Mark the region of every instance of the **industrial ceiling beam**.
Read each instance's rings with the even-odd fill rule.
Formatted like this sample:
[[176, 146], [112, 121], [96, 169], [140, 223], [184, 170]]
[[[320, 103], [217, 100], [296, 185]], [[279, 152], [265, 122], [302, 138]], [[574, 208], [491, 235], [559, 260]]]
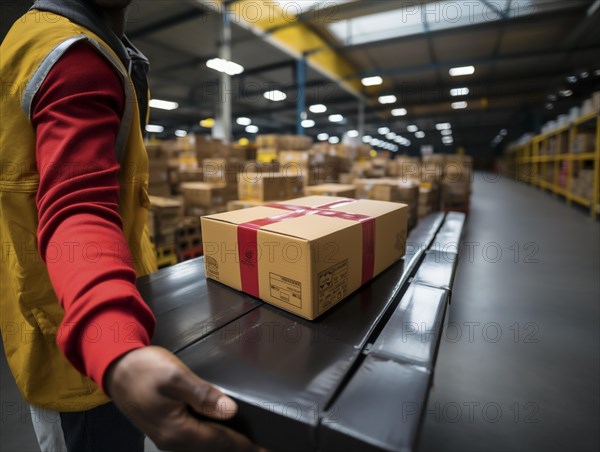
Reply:
[[132, 32], [127, 34], [131, 40], [143, 38], [146, 36], [162, 31], [168, 28], [176, 26], [189, 21], [194, 20], [205, 15], [206, 11], [198, 8], [194, 8], [177, 14], [173, 16], [161, 19], [154, 22]]
[[[239, 0], [229, 6], [233, 21], [239, 25], [252, 31], [261, 36], [267, 41], [291, 55], [296, 59], [306, 55], [306, 61], [309, 66], [337, 83], [344, 89], [356, 97], [362, 97], [362, 87], [359, 81], [345, 79], [350, 74], [356, 72], [356, 68], [342, 57], [317, 33], [305, 24], [285, 16], [282, 9], [274, 2], [258, 2], [251, 0]], [[289, 23], [290, 26], [268, 34], [267, 30], [275, 26]], [[307, 55], [305, 51], [319, 47], [319, 51]], [[222, 0], [216, 2], [222, 4]]]
[[[442, 62], [437, 63], [442, 67], [450, 68], [465, 65], [469, 65], [488, 64], [496, 62], [514, 61], [520, 59], [527, 59], [543, 57], [560, 57], [568, 53], [568, 50], [561, 50], [549, 49], [549, 50], [533, 52], [510, 54], [493, 57], [486, 57], [457, 60]], [[385, 76], [415, 73], [427, 72], [435, 70], [435, 66], [431, 64], [407, 66], [400, 66], [378, 70], [374, 70], [358, 72], [349, 76], [349, 77], [358, 79], [375, 75]], [[600, 45], [593, 45], [576, 48], [570, 51], [574, 52], [594, 51], [600, 49]]]

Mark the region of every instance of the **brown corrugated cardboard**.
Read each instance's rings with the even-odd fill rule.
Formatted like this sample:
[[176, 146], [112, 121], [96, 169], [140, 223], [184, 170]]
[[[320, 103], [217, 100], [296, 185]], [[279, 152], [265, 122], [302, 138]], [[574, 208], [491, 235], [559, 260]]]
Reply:
[[[257, 296], [267, 302], [305, 318], [312, 320], [345, 298], [367, 281], [381, 272], [403, 256], [405, 252], [407, 228], [407, 207], [401, 204], [330, 197], [308, 197], [288, 201], [284, 204], [308, 209], [300, 211], [270, 206], [256, 207], [202, 218], [206, 276], [232, 287]], [[251, 227], [248, 223], [258, 221], [262, 226]], [[325, 213], [317, 207], [331, 205]]]
[[235, 193], [230, 192], [225, 184], [214, 184], [197, 182], [181, 183], [181, 189], [186, 207], [186, 212], [189, 207], [196, 207], [211, 208], [224, 205], [235, 197]]
[[306, 196], [334, 196], [352, 198], [356, 198], [356, 188], [354, 185], [332, 184], [320, 184], [322, 185], [309, 186], [305, 187], [304, 191]]
[[249, 200], [266, 201], [288, 199], [298, 194], [302, 188], [302, 177], [295, 174], [277, 173], [272, 174], [266, 173], [244, 173], [240, 179], [238, 186], [238, 196], [240, 200]]
[[149, 232], [156, 246], [170, 246], [174, 244], [174, 236], [177, 225], [182, 212], [182, 202], [169, 198], [149, 196], [150, 203], [149, 218], [148, 222]]
[[233, 159], [205, 159], [202, 165], [204, 181], [208, 183], [232, 185], [237, 185], [241, 172], [242, 174], [245, 170], [246, 161]]
[[261, 206], [266, 203], [262, 201], [250, 200], [234, 200], [228, 202], [227, 207], [227, 211], [231, 211], [244, 209]]

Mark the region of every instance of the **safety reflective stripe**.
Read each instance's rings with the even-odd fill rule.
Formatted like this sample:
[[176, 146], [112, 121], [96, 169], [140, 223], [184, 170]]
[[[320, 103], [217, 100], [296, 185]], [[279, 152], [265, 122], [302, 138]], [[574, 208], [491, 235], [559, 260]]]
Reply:
[[118, 59], [111, 54], [106, 47], [90, 37], [82, 34], [68, 39], [59, 44], [52, 49], [40, 64], [35, 72], [28, 82], [23, 94], [22, 101], [22, 109], [31, 121], [31, 108], [34, 97], [52, 68], [65, 52], [74, 44], [82, 40], [86, 40], [105, 57], [108, 59], [121, 76], [123, 83], [125, 95], [125, 105], [120, 127], [115, 144], [116, 160], [121, 162], [132, 121], [133, 111], [135, 103], [135, 98], [132, 85], [129, 79], [129, 76]]

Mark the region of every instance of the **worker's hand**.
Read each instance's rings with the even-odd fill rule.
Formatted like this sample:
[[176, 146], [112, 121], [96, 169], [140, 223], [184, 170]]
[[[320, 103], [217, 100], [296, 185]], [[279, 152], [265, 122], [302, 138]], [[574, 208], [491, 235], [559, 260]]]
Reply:
[[216, 423], [200, 421], [190, 413], [190, 409], [206, 417], [218, 420], [230, 419], [235, 415], [237, 408], [235, 402], [211, 385], [199, 378], [175, 356], [163, 348], [151, 346], [133, 350], [114, 362], [106, 373], [105, 387], [115, 403], [137, 427], [149, 436], [160, 449], [178, 451], [196, 450], [227, 451], [250, 451], [259, 450], [247, 438], [232, 430]]

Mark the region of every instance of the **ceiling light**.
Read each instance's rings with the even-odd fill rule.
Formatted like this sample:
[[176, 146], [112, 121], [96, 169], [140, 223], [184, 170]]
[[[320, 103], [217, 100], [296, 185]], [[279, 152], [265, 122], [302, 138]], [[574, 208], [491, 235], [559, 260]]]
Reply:
[[565, 97], [569, 97], [573, 95], [573, 91], [569, 89], [565, 90], [562, 90], [558, 93], [562, 96]]
[[357, 130], [351, 130], [347, 132], [348, 137], [353, 138], [355, 138], [359, 136], [359, 131]]
[[329, 116], [329, 121], [331, 122], [338, 123], [343, 121], [344, 119], [343, 115], [339, 114], [334, 114]]
[[415, 125], [410, 125], [407, 127], [407, 131], [411, 133], [417, 132], [419, 130], [417, 126]]
[[233, 62], [219, 58], [214, 58], [206, 61], [206, 66], [210, 68], [219, 72], [225, 73], [231, 76], [241, 74], [244, 70], [243, 66]]
[[425, 133], [423, 131], [419, 131], [415, 133], [415, 137], [421, 139], [425, 138]]
[[387, 127], [382, 127], [378, 129], [378, 133], [382, 135], [385, 135], [390, 132], [390, 129]]
[[173, 110], [177, 109], [180, 105], [176, 102], [172, 102], [158, 99], [151, 99], [149, 102], [149, 106], [152, 108], [160, 109], [165, 110]]
[[452, 131], [451, 129], [448, 129], [440, 131], [441, 135], [444, 136], [451, 136], [453, 132]]
[[578, 80], [576, 76], [572, 75], [570, 77], [569, 75], [566, 79], [569, 83], [573, 84], [577, 83]]
[[451, 96], [456, 97], [460, 96], [464, 96], [468, 95], [470, 91], [469, 88], [465, 87], [461, 88], [459, 88], [451, 89], [450, 92]]
[[363, 135], [362, 141], [365, 143], [370, 143], [370, 142], [372, 139], [372, 137], [368, 135], [364, 136]]
[[580, 73], [580, 77], [583, 79], [587, 79], [589, 76], [590, 75], [589, 72], [585, 71]]
[[321, 133], [317, 135], [317, 139], [320, 141], [325, 141], [329, 139], [329, 135], [326, 133]]
[[246, 125], [245, 131], [248, 133], [254, 134], [258, 133], [259, 129], [258, 126], [254, 125], [248, 125], [247, 127]]
[[594, 75], [596, 76], [600, 76], [600, 69], [598, 69], [594, 71]]
[[451, 124], [449, 123], [439, 123], [437, 124], [436, 125], [436, 129], [440, 131], [442, 130], [446, 130], [451, 129]]
[[284, 101], [287, 97], [287, 95], [283, 92], [279, 90], [272, 90], [264, 93], [263, 96], [268, 100], [275, 102]]
[[329, 143], [334, 144], [338, 144], [340, 141], [339, 137], [334, 136], [329, 138]]
[[470, 75], [474, 74], [475, 70], [474, 66], [467, 66], [463, 67], [459, 67], [451, 68], [449, 72], [451, 76], [455, 77], [457, 76], [461, 76]]
[[164, 126], [156, 125], [149, 124], [145, 126], [145, 130], [150, 133], [162, 133], [164, 130]]
[[374, 146], [380, 146], [378, 145], [382, 142], [380, 140], [375, 138], [371, 140], [370, 144]]
[[548, 100], [553, 101], [551, 102], [555, 102], [558, 98], [555, 94], [551, 94], [548, 96]]
[[394, 152], [398, 152], [399, 148], [397, 145], [394, 145], [392, 151]]
[[397, 109], [393, 109], [390, 113], [394, 116], [406, 116], [407, 114], [407, 110], [404, 108], [399, 108]]
[[451, 137], [444, 137], [443, 136], [442, 141], [445, 144], [449, 144], [453, 143], [453, 138]]
[[236, 121], [237, 124], [243, 126], [247, 126], [251, 124], [251, 119], [246, 117], [238, 117]]
[[407, 147], [411, 145], [411, 141], [407, 139], [407, 140], [404, 141], [404, 145]]
[[391, 104], [396, 102], [397, 100], [396, 96], [392, 95], [383, 95], [385, 96], [380, 96], [378, 99], [380, 104]]
[[460, 102], [455, 102], [451, 104], [452, 108], [455, 109], [464, 109], [468, 107], [468, 103], [466, 101], [462, 101]]
[[555, 109], [554, 108], [554, 105], [551, 103], [547, 103], [546, 105], [546, 109], [551, 110]]
[[383, 83], [383, 79], [379, 76], [374, 76], [370, 77], [366, 77], [362, 79], [362, 84], [365, 86], [377, 86], [382, 84]]
[[508, 133], [507, 129], [502, 129], [500, 132], [500, 136], [504, 137], [504, 135], [505, 137]]
[[323, 113], [327, 111], [327, 107], [325, 105], [321, 104], [316, 104], [309, 107], [310, 112], [315, 113]]
[[396, 133], [392, 132], [390, 132], [386, 134], [386, 138], [391, 140], [395, 138], [397, 136]]
[[188, 134], [189, 133], [185, 130], [181, 129], [177, 130], [176, 129], [175, 134], [176, 136], [182, 138], [186, 137]]
[[206, 128], [210, 128], [214, 127], [215, 123], [215, 122], [214, 118], [206, 118], [202, 120], [199, 123], [200, 126]]
[[315, 121], [311, 119], [304, 119], [306, 120], [302, 120], [301, 124], [303, 128], [311, 128], [315, 126]]

